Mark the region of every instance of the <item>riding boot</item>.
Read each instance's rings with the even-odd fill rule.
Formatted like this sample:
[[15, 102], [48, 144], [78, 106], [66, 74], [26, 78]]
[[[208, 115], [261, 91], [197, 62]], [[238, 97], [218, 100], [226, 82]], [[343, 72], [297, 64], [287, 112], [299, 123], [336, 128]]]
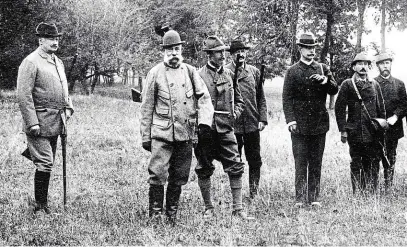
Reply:
[[49, 184], [50, 177], [50, 173], [48, 172], [44, 172], [36, 170], [34, 178], [34, 192], [36, 204], [34, 209], [34, 213], [38, 212], [39, 211], [43, 211], [47, 214], [50, 214], [50, 212], [47, 201]]
[[201, 192], [205, 207], [205, 211], [208, 210], [210, 210], [214, 208], [211, 198], [211, 178], [209, 177], [207, 178], [198, 178], [198, 184], [200, 188]]
[[259, 184], [260, 178], [260, 167], [249, 167], [249, 182], [250, 198], [252, 199], [257, 195], [258, 191]]
[[166, 197], [166, 217], [167, 215], [169, 221], [174, 224], [176, 219], [176, 215], [178, 210], [178, 205], [181, 193], [181, 186], [173, 184], [168, 184], [167, 188]]
[[158, 216], [162, 214], [163, 207], [164, 193], [164, 187], [165, 186], [161, 185], [150, 184], [149, 191], [149, 217], [153, 217]]

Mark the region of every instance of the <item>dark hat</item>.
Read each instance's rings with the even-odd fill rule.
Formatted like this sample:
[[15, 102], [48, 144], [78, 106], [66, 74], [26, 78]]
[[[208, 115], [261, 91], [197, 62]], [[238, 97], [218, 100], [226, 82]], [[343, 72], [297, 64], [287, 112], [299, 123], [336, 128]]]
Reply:
[[204, 51], [216, 51], [225, 50], [229, 50], [229, 46], [227, 46], [216, 36], [209, 36], [204, 42], [203, 52]]
[[367, 54], [368, 53], [362, 52], [360, 53], [358, 53], [353, 60], [351, 64], [351, 66], [355, 65], [357, 63], [355, 62], [362, 61], [366, 61], [370, 64], [371, 64], [371, 60]]
[[243, 50], [247, 50], [251, 48], [250, 47], [245, 45], [242, 40], [233, 40], [231, 43], [229, 51], [230, 53], [234, 53], [235, 51], [243, 49]]
[[50, 24], [42, 22], [37, 26], [36, 31], [35, 35], [36, 34], [39, 37], [49, 38], [52, 37], [58, 37], [62, 36], [62, 33], [59, 33], [57, 28], [55, 24]]
[[386, 53], [382, 53], [376, 56], [376, 63], [378, 63], [382, 61], [388, 60], [393, 61], [393, 58], [391, 54], [384, 52]]
[[318, 45], [318, 44], [314, 35], [310, 33], [303, 33], [305, 34], [301, 34], [296, 44], [302, 46], [313, 47]]
[[180, 35], [174, 30], [170, 30], [166, 32], [163, 37], [163, 42], [162, 46], [163, 48], [167, 48], [181, 44], [185, 43], [185, 41], [181, 41]]

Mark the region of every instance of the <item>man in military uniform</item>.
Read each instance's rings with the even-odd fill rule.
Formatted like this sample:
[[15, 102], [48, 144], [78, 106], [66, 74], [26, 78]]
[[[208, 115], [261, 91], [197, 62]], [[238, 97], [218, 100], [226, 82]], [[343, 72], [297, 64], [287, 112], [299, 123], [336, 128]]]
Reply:
[[385, 186], [386, 192], [392, 186], [396, 159], [396, 152], [398, 144], [398, 139], [402, 138], [404, 135], [402, 120], [406, 113], [407, 109], [407, 97], [404, 83], [391, 75], [391, 70], [393, 58], [389, 53], [381, 53], [376, 58], [376, 64], [381, 74], [374, 79], [379, 83], [381, 88], [385, 105], [387, 120], [389, 124], [389, 128], [386, 133], [385, 140], [386, 153], [389, 161], [389, 167], [386, 162], [383, 162]]
[[223, 66], [225, 58], [225, 52], [228, 48], [217, 36], [210, 36], [205, 40], [204, 49], [207, 53], [209, 62], [199, 70], [199, 74], [204, 81], [210, 93], [215, 112], [213, 121], [210, 126], [199, 129], [198, 143], [195, 152], [198, 162], [195, 170], [198, 177], [198, 183], [201, 191], [205, 206], [204, 218], [210, 218], [214, 216], [214, 207], [211, 198], [211, 177], [215, 168], [212, 163], [215, 158], [221, 161], [224, 170], [229, 176], [230, 185], [232, 194], [233, 206], [233, 210], [232, 215], [245, 219], [250, 219], [243, 210], [242, 197], [242, 174], [244, 171], [244, 164], [242, 163], [239, 155], [237, 142], [233, 130], [234, 122], [241, 114], [244, 108], [244, 102], [239, 89], [239, 85], [233, 85], [233, 72]]
[[327, 65], [315, 61], [315, 47], [317, 43], [313, 34], [302, 34], [297, 42], [301, 56], [300, 61], [291, 66], [286, 73], [283, 90], [283, 108], [288, 128], [291, 133], [292, 145], [293, 153], [295, 161], [295, 175], [296, 207], [302, 207], [305, 203], [309, 203], [313, 206], [321, 206], [319, 200], [320, 182], [322, 161], [325, 145], [325, 141], [326, 133], [329, 129], [329, 116], [326, 107], [326, 101], [327, 95], [334, 95], [338, 92], [338, 87]]
[[24, 59], [19, 68], [17, 82], [17, 97], [23, 121], [23, 130], [27, 136], [28, 148], [30, 153], [31, 159], [36, 166], [34, 178], [34, 189], [36, 205], [33, 212], [44, 212], [49, 214], [50, 210], [48, 206], [48, 191], [50, 176], [54, 163], [58, 136], [62, 134], [65, 127], [66, 129], [66, 120], [70, 117], [73, 112], [73, 107], [70, 99], [68, 96], [68, 87], [63, 62], [54, 54], [59, 46], [59, 37], [63, 34], [58, 32], [57, 28], [54, 24], [40, 23], [36, 29], [36, 34], [39, 38], [39, 47]]
[[[378, 83], [368, 77], [368, 72], [371, 67], [371, 59], [364, 53], [358, 53], [351, 64], [354, 73], [352, 78], [345, 80], [342, 84], [335, 105], [335, 111], [338, 128], [341, 133], [341, 141], [344, 143], [348, 142], [351, 159], [350, 169], [351, 171], [351, 179], [353, 192], [355, 193], [359, 187], [362, 192], [368, 190], [375, 192], [377, 188], [378, 182], [380, 155], [380, 150], [371, 128], [371, 118], [385, 118], [386, 115], [382, 93]], [[361, 104], [355, 87], [357, 88], [365, 107]], [[368, 112], [366, 113], [365, 106]]]
[[212, 124], [213, 108], [208, 90], [195, 68], [182, 62], [182, 43], [179, 35], [175, 30], [170, 30], [163, 35], [164, 62], [160, 63], [150, 70], [146, 79], [146, 86], [143, 92], [143, 101], [141, 105], [141, 127], [142, 145], [145, 150], [152, 152], [148, 168], [149, 176], [149, 216], [155, 218], [163, 213], [164, 187], [168, 179], [166, 195], [166, 214], [171, 222], [175, 222], [181, 190], [181, 186], [186, 184], [188, 180], [191, 166], [193, 142], [196, 128], [204, 126], [208, 127]]
[[249, 168], [249, 181], [250, 197], [253, 198], [257, 194], [260, 178], [260, 169], [262, 165], [262, 161], [260, 153], [260, 132], [264, 129], [267, 124], [267, 106], [263, 88], [263, 84], [260, 77], [260, 71], [255, 67], [246, 63], [247, 51], [250, 48], [244, 44], [242, 40], [233, 40], [231, 44], [229, 51], [233, 57], [233, 61], [224, 67], [234, 72], [235, 72], [236, 66], [235, 62], [239, 55], [238, 68], [237, 80], [245, 103], [245, 108], [241, 115], [235, 122], [235, 129], [234, 131], [237, 139], [239, 154], [242, 155], [242, 149], [244, 145], [245, 153]]

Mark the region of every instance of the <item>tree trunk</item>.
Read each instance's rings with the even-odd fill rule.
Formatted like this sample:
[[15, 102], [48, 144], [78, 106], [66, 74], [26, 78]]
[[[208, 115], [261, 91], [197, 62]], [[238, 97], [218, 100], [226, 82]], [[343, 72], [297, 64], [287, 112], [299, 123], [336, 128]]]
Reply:
[[320, 60], [322, 63], [326, 63], [327, 61], [327, 56], [330, 49], [331, 42], [330, 44], [332, 33], [332, 27], [334, 23], [334, 17], [332, 11], [329, 10], [327, 13], [327, 23], [326, 32], [325, 36], [324, 45], [321, 51], [320, 58]]
[[381, 11], [381, 51], [384, 52], [385, 52], [386, 48], [385, 34], [386, 30], [386, 0], [382, 0]]
[[298, 20], [299, 10], [299, 4], [300, 6], [299, 0], [291, 0], [291, 17], [290, 30], [292, 39], [291, 46], [291, 64], [294, 64], [299, 58], [298, 51], [296, 43], [296, 36]]
[[364, 29], [364, 15], [366, 7], [366, 0], [357, 0], [358, 15], [357, 32], [357, 38], [356, 49], [356, 53], [360, 53], [362, 50], [362, 46], [361, 44], [362, 40], [362, 36]]

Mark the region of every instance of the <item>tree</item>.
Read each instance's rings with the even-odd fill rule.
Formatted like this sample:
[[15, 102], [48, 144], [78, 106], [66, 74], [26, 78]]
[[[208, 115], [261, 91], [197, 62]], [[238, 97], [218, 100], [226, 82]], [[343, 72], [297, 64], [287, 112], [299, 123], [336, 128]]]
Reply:
[[362, 37], [364, 30], [364, 16], [367, 4], [367, 0], [357, 0], [358, 17], [357, 34], [356, 49], [356, 53], [360, 53], [362, 50], [362, 44], [361, 46], [362, 41]]

